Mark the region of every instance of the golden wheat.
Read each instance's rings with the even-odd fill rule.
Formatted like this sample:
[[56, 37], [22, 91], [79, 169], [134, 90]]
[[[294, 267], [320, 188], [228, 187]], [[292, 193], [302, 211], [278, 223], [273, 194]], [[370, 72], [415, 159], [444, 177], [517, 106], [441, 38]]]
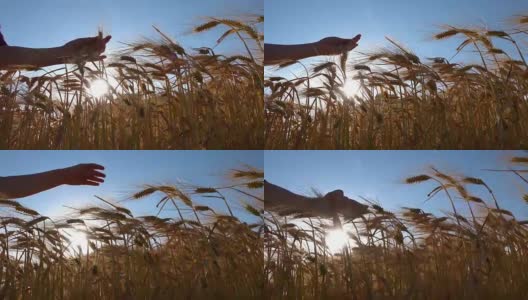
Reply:
[[[263, 269], [263, 238], [264, 224], [261, 216], [262, 206], [262, 186], [257, 186], [254, 182], [263, 181], [263, 172], [251, 167], [233, 171], [232, 184], [226, 187], [219, 186], [206, 189], [192, 185], [162, 186], [149, 186], [130, 197], [129, 201], [152, 201], [159, 195], [163, 204], [158, 215], [136, 216], [128, 209], [116, 203], [97, 197], [100, 204], [81, 208], [61, 218], [50, 219], [14, 201], [0, 199], [0, 205], [5, 209], [0, 217], [0, 298], [11, 299], [232, 299], [254, 299], [263, 297], [264, 278]], [[244, 200], [240, 202], [224, 197], [230, 215], [226, 215], [221, 207], [215, 211], [199, 202], [206, 193], [221, 195], [230, 191]]]
[[[268, 277], [266, 292], [273, 299], [493, 299], [521, 299], [525, 297], [528, 278], [525, 271], [528, 266], [527, 253], [528, 221], [517, 219], [512, 212], [499, 207], [499, 203], [490, 187], [480, 178], [446, 174], [433, 167], [425, 174], [405, 178], [406, 184], [432, 184], [428, 199], [443, 193], [450, 202], [458, 199], [451, 211], [440, 217], [417, 208], [404, 207], [401, 212], [391, 212], [372, 202], [368, 214], [342, 225], [349, 243], [332, 252], [329, 238], [334, 226], [327, 220], [310, 216], [279, 216], [268, 210], [264, 215], [268, 230], [265, 241], [265, 273]], [[521, 167], [526, 165], [526, 157], [511, 158], [511, 163]], [[506, 169], [505, 172], [517, 173], [525, 184], [524, 169]], [[467, 206], [468, 216], [460, 215], [460, 206]], [[483, 188], [488, 196], [477, 197], [478, 188]]]
[[[215, 20], [215, 27], [228, 27], [228, 33], [238, 37], [246, 53], [229, 56], [216, 53], [210, 48], [187, 50], [155, 27], [161, 40], [130, 43], [124, 53], [111, 56], [107, 62], [70, 64], [55, 69], [24, 71], [19, 68], [0, 73], [0, 132], [4, 138], [0, 143], [2, 149], [262, 149], [264, 125], [262, 104], [263, 86], [263, 68], [260, 60], [263, 37], [256, 28], [262, 17], [252, 21]], [[98, 91], [93, 92], [92, 85], [108, 85], [108, 92], [99, 95]], [[213, 27], [200, 25], [195, 28], [197, 33]], [[220, 43], [226, 38], [225, 34], [216, 44]]]
[[[526, 24], [522, 22], [526, 17], [519, 17], [511, 30], [502, 31], [477, 28], [461, 28], [449, 26], [433, 37], [437, 39], [463, 39], [455, 52], [474, 51], [480, 63], [466, 64], [450, 61], [442, 57], [435, 57], [422, 60], [410, 50], [389, 38], [390, 49], [361, 54], [347, 65], [347, 54], [342, 55], [338, 64], [331, 61], [319, 63], [310, 70], [291, 79], [279, 77], [267, 77], [265, 83], [266, 149], [521, 149], [527, 147], [526, 133], [528, 129], [528, 66], [526, 62]], [[348, 94], [342, 88], [348, 81], [359, 85], [358, 94]], [[285, 67], [298, 62], [289, 62], [279, 67]]]

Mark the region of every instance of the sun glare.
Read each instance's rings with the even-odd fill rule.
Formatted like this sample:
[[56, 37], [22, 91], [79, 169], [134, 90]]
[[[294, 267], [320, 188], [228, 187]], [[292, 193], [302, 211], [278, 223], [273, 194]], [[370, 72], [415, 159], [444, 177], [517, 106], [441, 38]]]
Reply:
[[89, 91], [92, 96], [96, 98], [99, 98], [103, 96], [108, 93], [109, 87], [108, 83], [105, 80], [101, 79], [97, 79], [93, 81], [92, 81], [90, 86]]
[[88, 246], [88, 242], [86, 234], [82, 232], [75, 230], [69, 230], [65, 231], [65, 236], [69, 239], [70, 243], [68, 247], [70, 249], [76, 252], [79, 247], [81, 248], [83, 252], [85, 252]]
[[345, 82], [345, 83], [342, 88], [342, 89], [346, 96], [351, 97], [357, 94], [359, 87], [356, 81], [349, 79], [348, 78]]
[[325, 239], [327, 247], [333, 254], [341, 252], [346, 245], [348, 244], [349, 240], [350, 239], [348, 235], [344, 230], [339, 228], [340, 229], [334, 229], [328, 232]]

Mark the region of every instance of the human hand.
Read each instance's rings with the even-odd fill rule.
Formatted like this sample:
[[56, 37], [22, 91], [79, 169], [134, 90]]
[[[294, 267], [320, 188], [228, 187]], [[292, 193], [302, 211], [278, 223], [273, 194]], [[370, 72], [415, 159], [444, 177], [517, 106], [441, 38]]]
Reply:
[[0, 33], [0, 47], [3, 46], [8, 46], [8, 45], [5, 40], [1, 32]]
[[95, 37], [81, 38], [73, 40], [67, 43], [62, 47], [64, 51], [66, 58], [84, 60], [91, 61], [103, 60], [107, 56], [101, 55], [106, 49], [106, 44], [110, 41], [111, 37], [110, 35], [103, 38], [101, 33], [100, 35]]
[[323, 55], [338, 55], [350, 51], [354, 49], [358, 46], [358, 43], [361, 38], [361, 34], [357, 34], [354, 38], [350, 39], [346, 39], [335, 37], [330, 37], [324, 38], [319, 41], [315, 43], [318, 54]]
[[60, 170], [61, 172], [61, 177], [63, 184], [72, 185], [83, 185], [98, 186], [103, 183], [106, 176], [104, 173], [97, 171], [100, 170], [104, 170], [103, 166], [96, 164], [79, 164], [74, 166], [66, 168]]
[[345, 196], [343, 190], [336, 190], [326, 194], [323, 198], [325, 202], [326, 200], [332, 207], [335, 211], [333, 212], [337, 214], [341, 214], [347, 219], [354, 219], [368, 212], [368, 206], [362, 204], [356, 201]]

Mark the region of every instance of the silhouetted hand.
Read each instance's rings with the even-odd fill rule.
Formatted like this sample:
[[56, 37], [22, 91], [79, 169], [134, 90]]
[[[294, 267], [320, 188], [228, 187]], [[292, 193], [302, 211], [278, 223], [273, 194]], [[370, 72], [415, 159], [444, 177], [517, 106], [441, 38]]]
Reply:
[[355, 49], [358, 45], [358, 43], [361, 38], [361, 34], [358, 35], [351, 39], [346, 39], [335, 37], [329, 37], [322, 39], [316, 43], [316, 47], [319, 54], [324, 55], [337, 55]]
[[96, 164], [81, 164], [66, 168], [60, 170], [64, 181], [63, 183], [69, 185], [83, 185], [98, 186], [103, 183], [106, 176], [104, 173], [97, 171], [100, 170], [104, 170], [103, 166]]
[[328, 202], [336, 214], [342, 214], [345, 218], [350, 219], [354, 219], [368, 212], [368, 206], [362, 204], [356, 201], [345, 196], [343, 190], [336, 190], [326, 194], [323, 198], [323, 200]]
[[8, 45], [5, 40], [1, 32], [0, 33], [0, 46], [6, 46]]
[[62, 46], [63, 49], [67, 58], [80, 59], [91, 61], [103, 60], [107, 56], [101, 55], [106, 49], [106, 44], [110, 41], [111, 37], [110, 35], [103, 38], [101, 34], [100, 36], [76, 39], [69, 42]]

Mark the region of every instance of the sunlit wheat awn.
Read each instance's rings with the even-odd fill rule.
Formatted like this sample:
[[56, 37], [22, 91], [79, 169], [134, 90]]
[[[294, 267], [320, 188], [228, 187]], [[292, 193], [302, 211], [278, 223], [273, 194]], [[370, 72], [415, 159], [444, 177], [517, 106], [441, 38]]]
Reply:
[[[0, 299], [179, 299], [181, 295], [193, 295], [192, 299], [216, 299], [219, 292], [227, 299], [261, 299], [262, 289], [256, 288], [262, 280], [263, 245], [262, 238], [264, 224], [260, 222], [261, 207], [263, 171], [246, 165], [229, 172], [229, 185], [214, 188], [183, 182], [173, 185], [148, 185], [126, 197], [127, 201], [143, 202], [152, 209], [142, 206], [145, 215], [135, 216], [133, 211], [118, 203], [95, 196], [98, 201], [83, 202], [77, 207], [67, 206], [68, 211], [64, 213], [54, 209], [57, 218], [47, 217], [15, 200], [29, 196], [10, 187], [17, 186], [24, 190], [29, 190], [30, 196], [40, 197], [39, 193], [55, 188], [37, 183], [52, 181], [59, 185], [83, 185], [79, 178], [98, 179], [92, 176], [102, 170], [103, 166], [92, 164], [82, 164], [67, 168], [57, 169], [42, 173], [17, 176], [0, 176], [0, 194], [9, 195], [0, 199]], [[202, 202], [207, 195], [222, 195], [222, 201]], [[245, 203], [244, 209], [233, 212], [231, 206]], [[75, 202], [70, 191], [64, 195], [67, 202]], [[126, 181], [125, 175], [116, 176], [115, 183]], [[60, 183], [63, 178], [77, 178], [67, 183]], [[158, 208], [154, 205], [160, 198], [162, 202]], [[215, 167], [207, 164], [206, 171]], [[146, 175], [146, 170], [141, 170], [140, 174]]]
[[[110, 36], [104, 37], [100, 27], [98, 36], [87, 39], [96, 43], [92, 50], [83, 46], [85, 39], [70, 41], [66, 50], [51, 51], [49, 59], [43, 59], [23, 53], [41, 53], [39, 49], [20, 47], [10, 48], [0, 47], [0, 69], [9, 65], [19, 66], [19, 62], [6, 59], [5, 53], [21, 51], [25, 59], [19, 60], [32, 65], [60, 65], [65, 62], [65, 67], [43, 72], [17, 70], [9, 71], [0, 70], [0, 86], [9, 90], [9, 99], [0, 101], [1, 120], [13, 120], [12, 126], [0, 126], [0, 136], [24, 135], [23, 138], [4, 139], [3, 148], [76, 149], [249, 149], [264, 149], [264, 132], [254, 128], [263, 128], [262, 81], [263, 77], [261, 62], [264, 39], [260, 28], [264, 21], [261, 15], [239, 20], [210, 18], [192, 29], [197, 35], [222, 28], [228, 30], [215, 41], [219, 44], [228, 37], [237, 36], [229, 55], [217, 53], [217, 49], [187, 47], [168, 36], [160, 28], [154, 27], [160, 39], [135, 39], [120, 50], [111, 52], [102, 45], [109, 41]], [[35, 109], [20, 110], [19, 105], [12, 105], [22, 99]], [[75, 111], [75, 122], [69, 122], [70, 113]], [[25, 134], [33, 131], [39, 134]]]
[[105, 80], [101, 79], [97, 79], [93, 81], [92, 82], [90, 86], [89, 91], [89, 92], [93, 97], [98, 98], [102, 97], [103, 96], [108, 93], [109, 87], [108, 83]]
[[[527, 111], [527, 86], [526, 29], [528, 19], [524, 16], [504, 22], [511, 25], [505, 30], [492, 30], [487, 26], [471, 26], [457, 27], [446, 25], [431, 38], [438, 40], [454, 42], [458, 45], [453, 53], [445, 52], [448, 48], [442, 49], [438, 56], [421, 57], [401, 43], [387, 37], [388, 46], [363, 52], [353, 52], [351, 59], [347, 60], [348, 53], [344, 52], [334, 61], [324, 59], [317, 61], [307, 74], [302, 69], [281, 81], [271, 74], [266, 79], [266, 87], [273, 92], [265, 99], [269, 103], [278, 103], [287, 109], [276, 108], [272, 105], [266, 105], [266, 149], [429, 149], [441, 147], [447, 149], [520, 149], [526, 142], [526, 117], [521, 115]], [[468, 53], [466, 58], [457, 54]], [[501, 99], [508, 99], [503, 105]], [[356, 89], [351, 82], [358, 84]]]

